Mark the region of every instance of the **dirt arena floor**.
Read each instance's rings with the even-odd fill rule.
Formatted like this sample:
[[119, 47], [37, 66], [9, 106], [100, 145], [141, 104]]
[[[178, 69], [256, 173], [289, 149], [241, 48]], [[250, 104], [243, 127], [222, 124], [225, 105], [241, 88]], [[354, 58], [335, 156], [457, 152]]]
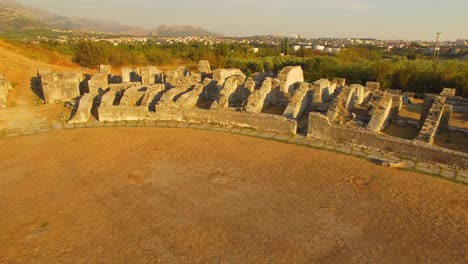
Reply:
[[0, 139], [0, 263], [468, 263], [468, 186], [421, 174], [383, 167], [349, 156], [266, 140], [214, 132], [179, 129], [139, 128], [103, 128], [64, 131], [21, 137]]

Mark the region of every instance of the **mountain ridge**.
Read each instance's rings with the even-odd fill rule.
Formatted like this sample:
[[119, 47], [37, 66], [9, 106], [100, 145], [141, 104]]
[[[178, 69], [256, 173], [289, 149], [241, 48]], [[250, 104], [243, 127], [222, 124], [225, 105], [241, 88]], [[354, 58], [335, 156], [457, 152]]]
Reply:
[[67, 29], [85, 31], [92, 31], [112, 33], [121, 35], [140, 36], [184, 37], [189, 36], [220, 36], [221, 34], [205, 30], [203, 28], [195, 26], [167, 26], [163, 25], [151, 30], [141, 27], [124, 25], [120, 23], [81, 17], [77, 17], [71, 18], [52, 13], [37, 7], [28, 6], [17, 0], [0, 0], [0, 32], [15, 31], [19, 31], [31, 29], [54, 28]]

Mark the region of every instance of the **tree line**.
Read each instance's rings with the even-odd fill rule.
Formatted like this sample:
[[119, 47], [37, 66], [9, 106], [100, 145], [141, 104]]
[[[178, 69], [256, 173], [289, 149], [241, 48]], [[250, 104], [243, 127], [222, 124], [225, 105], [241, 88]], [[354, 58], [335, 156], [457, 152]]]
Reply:
[[337, 77], [346, 78], [348, 83], [359, 83], [364, 84], [368, 81], [379, 81], [384, 88], [421, 93], [439, 93], [445, 87], [456, 88], [459, 95], [468, 95], [468, 62], [454, 59], [437, 61], [424, 57], [402, 56], [389, 56], [382, 51], [369, 48], [351, 48], [345, 49], [334, 55], [325, 54], [310, 50], [289, 51], [290, 55], [280, 56], [279, 54], [285, 50], [284, 43], [280, 46], [259, 46], [260, 52], [254, 53], [251, 45], [235, 43], [230, 44], [224, 43], [212, 45], [198, 42], [188, 43], [159, 44], [152, 42], [132, 44], [122, 44], [115, 46], [107, 42], [82, 41], [74, 44], [60, 44], [46, 43], [42, 45], [72, 55], [74, 62], [85, 67], [93, 68], [100, 64], [109, 64], [115, 67], [151, 65], [175, 65], [183, 63], [193, 68], [200, 59], [208, 59], [214, 68], [234, 67], [240, 69], [250, 76], [256, 72], [277, 71], [286, 66], [293, 65], [299, 65], [303, 68], [306, 81], [312, 82], [321, 78], [332, 78]]

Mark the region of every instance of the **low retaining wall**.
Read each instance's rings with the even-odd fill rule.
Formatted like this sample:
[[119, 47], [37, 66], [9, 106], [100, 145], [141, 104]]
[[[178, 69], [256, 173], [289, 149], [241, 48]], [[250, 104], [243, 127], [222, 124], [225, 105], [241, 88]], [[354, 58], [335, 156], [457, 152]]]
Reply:
[[295, 135], [297, 130], [297, 121], [281, 116], [266, 114], [241, 112], [231, 111], [195, 109], [178, 108], [170, 106], [158, 107], [155, 113], [150, 115], [149, 119], [158, 120], [169, 120], [183, 121], [193, 123], [205, 123], [239, 127], [249, 127], [261, 131], [278, 132], [276, 133]]
[[445, 164], [457, 169], [468, 170], [468, 154], [430, 145], [425, 143], [406, 140], [382, 134], [378, 134], [363, 130], [355, 129], [350, 129], [334, 126], [330, 123], [327, 117], [317, 113], [311, 113], [309, 116], [309, 124], [308, 137], [313, 137], [317, 138], [333, 140], [340, 143], [349, 143], [379, 149], [393, 153], [398, 156], [405, 157], [410, 157], [421, 160]]

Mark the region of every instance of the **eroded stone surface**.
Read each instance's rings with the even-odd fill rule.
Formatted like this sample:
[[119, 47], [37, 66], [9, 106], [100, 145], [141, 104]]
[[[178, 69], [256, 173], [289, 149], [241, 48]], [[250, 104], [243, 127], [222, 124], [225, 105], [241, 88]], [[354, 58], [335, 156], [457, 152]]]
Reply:
[[269, 98], [268, 98], [272, 88], [272, 79], [270, 78], [266, 78], [262, 85], [260, 89], [255, 91], [249, 96], [245, 110], [252, 113], [257, 113], [261, 112], [264, 108], [268, 106], [269, 102]]
[[91, 110], [93, 106], [94, 94], [90, 93], [86, 93], [79, 99], [77, 108], [75, 110], [74, 114], [69, 122], [70, 123], [84, 123], [88, 121], [91, 115]]
[[377, 94], [382, 95], [378, 97], [374, 97], [376, 100], [373, 105], [371, 111], [371, 119], [367, 125], [367, 129], [374, 132], [379, 132], [383, 129], [385, 124], [388, 122], [390, 111], [392, 107], [392, 96], [388, 93], [379, 91]]
[[289, 118], [297, 119], [301, 117], [302, 113], [308, 108], [308, 97], [307, 95], [310, 90], [312, 86], [308, 83], [304, 82], [300, 86], [296, 91], [292, 97], [290, 102], [286, 108], [283, 114], [283, 116], [285, 116]]
[[353, 106], [353, 99], [355, 92], [355, 88], [351, 86], [345, 86], [341, 90], [332, 103], [327, 112], [327, 116], [331, 122], [335, 122], [340, 123], [344, 122], [346, 118], [350, 116], [350, 111]]
[[441, 96], [435, 96], [433, 100], [432, 104], [426, 117], [419, 134], [416, 138], [416, 140], [426, 142], [432, 144], [435, 136], [439, 127], [442, 116], [443, 115], [446, 98]]
[[235, 75], [238, 79], [239, 84], [240, 83], [244, 83], [246, 78], [246, 76], [240, 69], [236, 69], [232, 68], [234, 69], [217, 69], [212, 72], [213, 74], [213, 80], [217, 81], [219, 86], [223, 86], [225, 81], [230, 77]]
[[104, 92], [109, 86], [108, 78], [108, 74], [99, 72], [94, 75], [88, 81], [88, 83], [89, 93], [94, 94], [100, 94]]
[[51, 72], [49, 73], [43, 73], [40, 77], [41, 85], [44, 97], [45, 103], [50, 103], [61, 102], [73, 99], [80, 96], [80, 84], [84, 79], [83, 74], [79, 73], [69, 72]]
[[211, 107], [213, 109], [225, 109], [229, 108], [230, 104], [234, 99], [233, 98], [237, 89], [239, 85], [238, 77], [232, 76], [228, 78], [224, 84], [224, 86], [221, 90], [219, 96], [213, 103]]
[[211, 68], [210, 63], [208, 60], [200, 60], [198, 64], [198, 72], [203, 73], [207, 73], [211, 72]]
[[296, 86], [296, 84], [304, 82], [303, 69], [299, 66], [289, 66], [284, 68], [280, 71], [278, 75], [278, 79], [280, 80], [280, 91], [284, 93], [291, 93], [295, 90]]

